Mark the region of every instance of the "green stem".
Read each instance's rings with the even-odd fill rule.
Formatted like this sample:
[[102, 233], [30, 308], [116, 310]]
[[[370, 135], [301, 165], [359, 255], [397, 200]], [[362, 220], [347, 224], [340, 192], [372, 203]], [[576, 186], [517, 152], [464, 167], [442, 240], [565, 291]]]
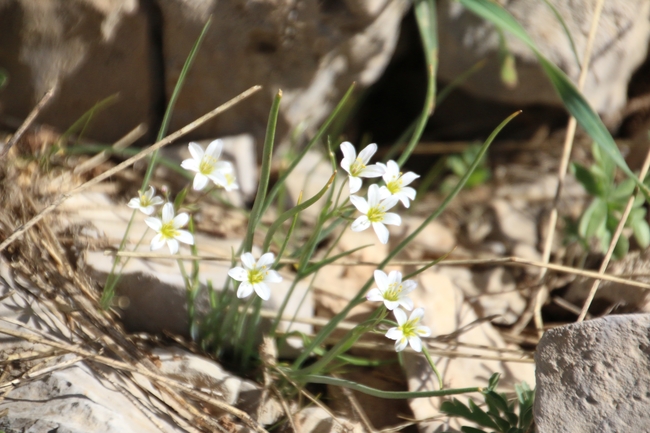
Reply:
[[423, 344], [422, 351], [426, 358], [429, 364], [436, 375], [438, 379], [439, 385], [440, 390], [443, 390], [444, 386], [442, 377], [440, 373], [430, 355], [426, 346], [424, 345]]

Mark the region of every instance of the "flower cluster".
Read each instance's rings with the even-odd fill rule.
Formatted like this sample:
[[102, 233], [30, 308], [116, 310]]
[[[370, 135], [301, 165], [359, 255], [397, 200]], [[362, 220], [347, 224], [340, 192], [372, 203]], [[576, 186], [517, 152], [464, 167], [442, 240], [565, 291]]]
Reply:
[[[407, 295], [416, 288], [417, 283], [411, 280], [402, 281], [402, 274], [397, 271], [391, 271], [388, 275], [380, 270], [375, 270], [374, 277], [377, 287], [370, 290], [365, 298], [370, 301], [383, 302], [386, 309], [392, 310], [398, 325], [389, 329], [386, 333], [386, 337], [395, 341], [395, 350], [399, 352], [405, 349], [408, 343], [414, 351], [422, 351], [421, 337], [431, 336], [430, 328], [419, 324], [424, 314], [424, 310], [420, 308], [413, 309], [413, 302]], [[413, 310], [408, 319], [405, 312], [399, 306], [409, 311]]]
[[[157, 250], [167, 244], [171, 254], [177, 254], [180, 242], [190, 245], [194, 245], [194, 237], [189, 231], [181, 230], [189, 221], [188, 213], [181, 213], [176, 216], [173, 204], [168, 202], [163, 205], [160, 218], [151, 216], [156, 211], [156, 207], [164, 203], [163, 199], [155, 194], [155, 188], [151, 185], [147, 191], [139, 191], [138, 197], [132, 198], [126, 206], [140, 211], [149, 217], [145, 219], [145, 223], [157, 233], [151, 241], [150, 250]], [[181, 167], [196, 173], [193, 182], [193, 190], [203, 190], [210, 180], [217, 186], [229, 191], [239, 188], [235, 177], [233, 165], [229, 162], [220, 160], [223, 144], [221, 140], [213, 140], [205, 150], [195, 142], [189, 143], [189, 151], [192, 157], [181, 162]]]
[[269, 268], [273, 263], [275, 259], [274, 254], [269, 252], [262, 255], [258, 261], [256, 262], [252, 253], [248, 252], [241, 255], [241, 260], [243, 267], [236, 267], [231, 269], [228, 273], [229, 276], [240, 283], [237, 293], [237, 298], [246, 298], [254, 291], [262, 299], [267, 301], [270, 297], [270, 289], [267, 283], [280, 283], [282, 279], [278, 272]]
[[[385, 225], [401, 225], [401, 219], [399, 215], [387, 211], [400, 202], [408, 209], [411, 200], [415, 199], [416, 191], [408, 185], [420, 176], [412, 172], [401, 173], [398, 164], [390, 159], [386, 164], [380, 163], [368, 165], [370, 158], [377, 152], [377, 145], [373, 143], [364, 148], [357, 156], [354, 146], [349, 142], [343, 142], [340, 147], [344, 156], [341, 162], [341, 167], [349, 174], [348, 178], [351, 203], [363, 214], [354, 221], [351, 227], [352, 231], [362, 231], [372, 226], [382, 244], [386, 244], [390, 235]], [[362, 185], [362, 178], [375, 178], [381, 176], [385, 184], [381, 188], [375, 184], [371, 185], [368, 189], [368, 196], [367, 200], [354, 194], [359, 191]]]

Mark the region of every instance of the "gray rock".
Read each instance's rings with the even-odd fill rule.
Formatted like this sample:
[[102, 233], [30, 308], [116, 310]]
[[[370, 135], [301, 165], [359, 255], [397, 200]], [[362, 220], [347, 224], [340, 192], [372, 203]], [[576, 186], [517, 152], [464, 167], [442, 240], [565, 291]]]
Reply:
[[[498, 60], [499, 36], [494, 27], [465, 9], [458, 2], [446, 0], [440, 2], [439, 11], [440, 66], [438, 75], [444, 80], [451, 81], [481, 59], [487, 58], [488, 62], [484, 68], [462, 84], [463, 88], [480, 97], [517, 104], [531, 104], [538, 103], [558, 105], [559, 99], [529, 48], [513, 36], [506, 34], [507, 47], [515, 55], [519, 83], [513, 88], [505, 87], [500, 78], [500, 65]], [[644, 0], [621, 0], [605, 3], [594, 45], [591, 65], [583, 93], [595, 109], [602, 114], [613, 114], [622, 108], [626, 101], [628, 81], [635, 70], [645, 59], [650, 35], [650, 3]], [[545, 2], [534, 0], [504, 1], [508, 10], [526, 30], [543, 54], [562, 69], [576, 82], [580, 72], [580, 68], [571, 50], [569, 41], [559, 21]], [[552, 2], [566, 23], [575, 43], [578, 56], [583, 57], [596, 0], [558, 0]]]
[[18, 122], [25, 117], [45, 92], [58, 83], [59, 92], [38, 119], [66, 131], [84, 112], [103, 99], [119, 92], [119, 101], [93, 116], [93, 125], [83, 135], [97, 141], [115, 141], [142, 121], [149, 124], [152, 137], [180, 75], [185, 61], [208, 18], [212, 15], [212, 23], [180, 94], [171, 123], [171, 130], [180, 128], [254, 85], [263, 85], [263, 90], [249, 100], [205, 125], [189, 138], [202, 138], [251, 132], [261, 144], [272, 98], [280, 88], [284, 93], [279, 136], [305, 121], [311, 129], [318, 126], [354, 80], [363, 88], [376, 81], [392, 55], [402, 17], [410, 3], [405, 0], [348, 0], [341, 2], [214, 0], [171, 0], [167, 1], [133, 0], [56, 0], [45, 2], [26, 0], [0, 1], [0, 44], [5, 48], [0, 53], [0, 65], [9, 73], [9, 82], [0, 94], [0, 113]]
[[536, 354], [536, 382], [535, 421], [539, 433], [624, 432], [645, 432], [650, 424], [650, 322], [650, 314], [612, 316], [553, 329], [546, 332], [540, 341]]

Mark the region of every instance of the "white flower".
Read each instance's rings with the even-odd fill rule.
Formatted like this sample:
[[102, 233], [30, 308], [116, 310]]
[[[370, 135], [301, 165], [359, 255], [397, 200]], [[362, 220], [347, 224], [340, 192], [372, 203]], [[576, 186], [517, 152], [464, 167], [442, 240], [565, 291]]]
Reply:
[[188, 231], [179, 229], [187, 224], [189, 220], [188, 213], [182, 213], [174, 217], [174, 208], [172, 203], [167, 203], [163, 206], [162, 213], [162, 219], [151, 217], [145, 219], [145, 223], [158, 234], [152, 239], [150, 249], [155, 250], [161, 248], [166, 242], [170, 250], [171, 254], [175, 254], [179, 248], [179, 241], [187, 244], [194, 245], [194, 240], [192, 234]]
[[222, 171], [224, 182], [223, 184], [217, 184], [222, 187], [227, 191], [230, 191], [240, 189], [235, 176], [234, 169], [231, 163], [227, 163], [227, 167], [224, 169]]
[[205, 152], [201, 146], [194, 142], [189, 142], [189, 150], [192, 158], [182, 161], [181, 167], [191, 171], [197, 172], [193, 182], [193, 190], [201, 190], [207, 185], [208, 180], [212, 180], [215, 184], [222, 185], [227, 184], [223, 171], [228, 169], [228, 162], [218, 160], [221, 153], [223, 144], [221, 140], [218, 139], [211, 142], [208, 146]]
[[153, 186], [150, 186], [148, 190], [144, 193], [141, 191], [139, 191], [139, 197], [132, 198], [127, 205], [128, 207], [139, 210], [146, 215], [152, 215], [155, 209], [155, 206], [159, 205], [163, 203], [163, 199], [158, 196], [154, 196], [155, 190]]
[[254, 291], [264, 300], [270, 299], [270, 289], [267, 283], [277, 283], [282, 281], [282, 277], [275, 271], [267, 268], [274, 262], [274, 254], [269, 252], [261, 256], [256, 263], [253, 255], [250, 252], [242, 254], [241, 259], [243, 267], [236, 267], [229, 270], [228, 275], [241, 283], [237, 291], [237, 298], [246, 298]]
[[379, 187], [373, 184], [369, 188], [367, 202], [364, 198], [356, 196], [350, 196], [350, 201], [363, 215], [359, 217], [352, 223], [351, 228], [354, 231], [362, 231], [372, 226], [379, 239], [382, 244], [386, 244], [390, 235], [384, 224], [395, 225], [399, 226], [401, 222], [400, 216], [394, 213], [385, 212], [397, 204], [398, 198], [394, 196], [387, 197], [380, 202]]
[[395, 161], [390, 160], [386, 164], [378, 163], [384, 170], [382, 177], [386, 184], [387, 185], [380, 188], [380, 195], [382, 199], [392, 195], [397, 197], [407, 209], [410, 205], [409, 200], [414, 200], [416, 195], [416, 190], [406, 185], [408, 185], [420, 176], [412, 172], [408, 172], [404, 174], [401, 173], [399, 167]]
[[425, 326], [419, 325], [425, 311], [421, 308], [414, 309], [407, 321], [405, 312], [398, 308], [393, 311], [399, 327], [390, 328], [386, 333], [386, 337], [395, 341], [395, 350], [399, 352], [405, 349], [408, 343], [416, 352], [421, 352], [422, 346], [421, 337], [428, 337], [431, 333], [430, 328]]
[[349, 186], [350, 194], [354, 194], [361, 188], [362, 184], [361, 177], [371, 178], [380, 177], [383, 173], [383, 168], [378, 165], [367, 165], [371, 157], [377, 150], [377, 145], [373, 143], [364, 148], [357, 157], [355, 148], [351, 143], [346, 141], [340, 145], [344, 157], [341, 162], [341, 166], [345, 171], [349, 173]]
[[402, 282], [402, 274], [397, 271], [391, 271], [389, 275], [380, 270], [374, 270], [374, 278], [378, 288], [374, 288], [369, 291], [366, 297], [368, 301], [384, 302], [385, 307], [389, 310], [393, 310], [400, 306], [408, 310], [413, 310], [413, 303], [411, 299], [406, 296], [416, 288], [417, 283], [411, 280]]

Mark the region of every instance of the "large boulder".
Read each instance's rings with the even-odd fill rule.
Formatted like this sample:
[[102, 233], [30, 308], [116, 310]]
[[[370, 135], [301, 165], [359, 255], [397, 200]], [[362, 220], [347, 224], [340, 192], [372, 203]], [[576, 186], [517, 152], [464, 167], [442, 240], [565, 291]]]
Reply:
[[[519, 78], [517, 85], [511, 88], [503, 84], [500, 76], [499, 49], [499, 33], [491, 24], [463, 8], [458, 1], [444, 0], [439, 2], [440, 78], [451, 81], [481, 59], [488, 58], [485, 67], [462, 84], [463, 89], [483, 98], [522, 105], [529, 104], [544, 104], [559, 105], [560, 101], [537, 61], [533, 52], [523, 43], [512, 35], [505, 33], [507, 48], [514, 54]], [[650, 33], [650, 3], [645, 0], [619, 0], [605, 2], [595, 40], [584, 93], [595, 110], [602, 114], [615, 116], [626, 102], [628, 81], [636, 69], [646, 58]], [[576, 82], [580, 73], [580, 68], [561, 22], [546, 2], [537, 0], [506, 1], [506, 8], [526, 30], [543, 54], [562, 69]], [[555, 0], [551, 2], [563, 19], [571, 35], [580, 60], [584, 55], [596, 0]]]
[[199, 129], [193, 136], [203, 138], [245, 132], [263, 138], [272, 96], [280, 89], [285, 91], [279, 131], [286, 132], [304, 121], [313, 129], [325, 118], [354, 80], [363, 88], [376, 80], [392, 55], [402, 17], [409, 3], [405, 0], [390, 1], [347, 0], [343, 2], [322, 2], [219, 0], [54, 0], [47, 2], [28, 0], [2, 0], [0, 6], [0, 67], [8, 71], [9, 83], [0, 92], [0, 113], [19, 121], [26, 116], [43, 94], [56, 84], [59, 91], [39, 120], [65, 130], [96, 103], [116, 93], [120, 93], [120, 100], [95, 114], [92, 127], [85, 131], [86, 136], [100, 141], [112, 141], [123, 135], [140, 122], [147, 122], [153, 135], [180, 75], [184, 63], [208, 18], [212, 15], [212, 23], [185, 83], [171, 122], [172, 131], [183, 126], [254, 85], [263, 85], [263, 90], [249, 100]]

